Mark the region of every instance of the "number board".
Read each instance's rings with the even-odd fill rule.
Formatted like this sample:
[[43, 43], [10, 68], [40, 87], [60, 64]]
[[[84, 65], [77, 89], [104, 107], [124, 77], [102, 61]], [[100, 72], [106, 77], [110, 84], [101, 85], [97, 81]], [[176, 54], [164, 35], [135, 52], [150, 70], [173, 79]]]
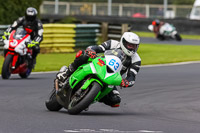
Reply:
[[106, 65], [108, 65], [115, 73], [120, 71], [122, 66], [121, 60], [117, 57], [112, 55], [108, 55], [104, 56], [106, 57]]

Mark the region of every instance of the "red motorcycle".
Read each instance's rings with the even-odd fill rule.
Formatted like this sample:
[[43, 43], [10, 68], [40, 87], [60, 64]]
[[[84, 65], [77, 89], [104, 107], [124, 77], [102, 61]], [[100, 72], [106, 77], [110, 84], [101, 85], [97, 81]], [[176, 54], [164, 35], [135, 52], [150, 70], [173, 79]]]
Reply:
[[1, 74], [3, 79], [10, 79], [8, 78], [12, 75], [10, 74], [20, 74], [18, 75], [22, 78], [27, 78], [30, 74], [32, 70], [32, 49], [30, 49], [26, 46], [31, 42], [30, 30], [25, 30], [21, 28], [16, 29], [18, 30], [13, 30], [8, 38], [9, 39], [4, 40], [4, 56], [5, 58], [2, 69], [2, 73]]

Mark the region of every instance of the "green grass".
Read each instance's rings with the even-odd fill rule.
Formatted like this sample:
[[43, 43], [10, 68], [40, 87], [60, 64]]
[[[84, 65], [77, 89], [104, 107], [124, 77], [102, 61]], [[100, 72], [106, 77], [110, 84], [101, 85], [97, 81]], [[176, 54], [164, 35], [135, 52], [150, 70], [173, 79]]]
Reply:
[[57, 53], [53, 54], [39, 54], [37, 58], [37, 63], [34, 71], [53, 71], [57, 70], [56, 71], [60, 69], [63, 65], [67, 65], [67, 66], [75, 59], [75, 55], [76, 53], [56, 54]]
[[151, 38], [155, 37], [155, 36], [153, 32], [143, 32], [131, 31], [133, 32], [140, 36], [141, 37], [153, 37]]
[[[146, 44], [141, 44], [139, 48], [138, 52], [142, 60], [142, 65], [158, 64], [173, 63], [177, 62], [194, 61], [200, 61], [200, 46], [179, 45], [172, 45]], [[58, 71], [63, 65], [67, 65], [68, 66], [75, 58], [75, 53], [66, 53], [64, 54], [39, 54], [37, 58], [37, 63], [34, 71]], [[3, 57], [1, 55], [0, 58], [0, 73], [3, 61]]]
[[[153, 32], [136, 32], [138, 31], [134, 32], [136, 31], [132, 31], [137, 34], [141, 37], [153, 37], [154, 39], [155, 36]], [[189, 35], [181, 34], [181, 37], [184, 39], [195, 39], [200, 40], [200, 35]]]
[[148, 44], [141, 44], [139, 48], [138, 52], [142, 60], [142, 65], [158, 64], [173, 63], [179, 62], [194, 61], [200, 61], [200, 46], [182, 45], [170, 45]]

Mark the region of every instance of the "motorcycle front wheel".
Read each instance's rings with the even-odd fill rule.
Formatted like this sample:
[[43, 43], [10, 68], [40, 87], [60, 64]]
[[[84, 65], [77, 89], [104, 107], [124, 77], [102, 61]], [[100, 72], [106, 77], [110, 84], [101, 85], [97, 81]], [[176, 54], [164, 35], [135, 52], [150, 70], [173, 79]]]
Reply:
[[96, 82], [93, 82], [91, 86], [90, 86], [85, 90], [80, 90], [80, 89], [75, 92], [71, 97], [70, 104], [69, 102], [68, 109], [68, 113], [74, 115], [78, 114], [82, 111], [89, 107], [89, 106], [94, 100], [97, 95], [100, 91], [101, 90], [101, 86]]
[[9, 78], [11, 74], [11, 65], [13, 57], [13, 55], [8, 54], [5, 59], [3, 64], [2, 71], [2, 78], [5, 79], [9, 79]]
[[182, 39], [180, 35], [178, 34], [176, 34], [175, 37], [177, 41], [181, 41]]

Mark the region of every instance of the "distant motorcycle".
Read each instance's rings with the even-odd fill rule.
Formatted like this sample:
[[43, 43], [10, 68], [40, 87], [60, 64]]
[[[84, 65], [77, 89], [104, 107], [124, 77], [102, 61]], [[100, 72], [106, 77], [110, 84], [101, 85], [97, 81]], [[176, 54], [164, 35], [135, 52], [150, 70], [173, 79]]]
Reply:
[[18, 28], [17, 30], [13, 30], [8, 38], [3, 41], [5, 45], [4, 44], [4, 49], [6, 52], [4, 55], [5, 60], [4, 61], [1, 74], [3, 79], [10, 79], [8, 78], [12, 75], [10, 74], [20, 74], [18, 75], [22, 78], [27, 78], [30, 74], [32, 70], [32, 65], [31, 61], [32, 57], [32, 49], [27, 48], [27, 43], [28, 45], [31, 41], [31, 39], [30, 34], [26, 33], [28, 32], [22, 28]]
[[[174, 39], [178, 41], [181, 41], [182, 39], [180, 35], [180, 33], [179, 35], [175, 27], [172, 25], [168, 23], [165, 23], [165, 24], [161, 26], [159, 31], [159, 35], [158, 39], [163, 40]], [[149, 25], [148, 28], [149, 30], [153, 32], [153, 25]]]

